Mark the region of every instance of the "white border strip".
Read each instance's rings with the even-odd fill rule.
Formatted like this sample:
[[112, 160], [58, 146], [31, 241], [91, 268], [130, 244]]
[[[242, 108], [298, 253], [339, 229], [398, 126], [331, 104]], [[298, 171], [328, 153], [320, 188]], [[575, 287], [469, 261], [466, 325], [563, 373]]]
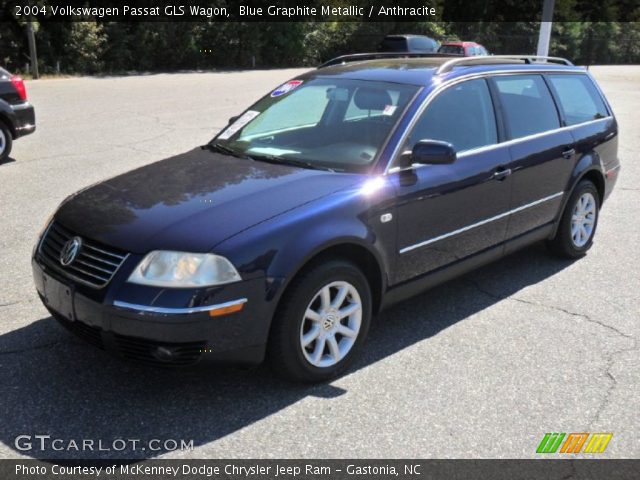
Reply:
[[554, 194], [516, 208], [511, 210], [470, 225], [461, 228], [416, 244], [402, 248], [399, 252], [401, 254], [417, 249], [444, 239], [467, 231], [508, 216], [521, 211], [548, 201], [563, 195], [565, 192], [559, 192]]

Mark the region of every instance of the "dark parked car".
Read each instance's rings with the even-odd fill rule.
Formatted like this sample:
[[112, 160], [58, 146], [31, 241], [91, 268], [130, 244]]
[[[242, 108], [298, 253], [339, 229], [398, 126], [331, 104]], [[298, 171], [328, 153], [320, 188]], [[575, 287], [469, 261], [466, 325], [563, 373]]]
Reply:
[[53, 316], [85, 340], [128, 359], [159, 365], [188, 365], [207, 360], [258, 363], [267, 355], [277, 372], [295, 380], [318, 381], [337, 375], [363, 346], [372, 316], [391, 304], [531, 243], [546, 240], [552, 251], [569, 258], [581, 257], [591, 247], [601, 206], [614, 187], [620, 166], [617, 155], [618, 129], [612, 110], [590, 74], [564, 60], [540, 62], [530, 57], [388, 58], [366, 61], [358, 56], [341, 58], [338, 65], [313, 70], [276, 88], [231, 122], [209, 144], [94, 185], [64, 200], [35, 246], [32, 264], [37, 291]]
[[458, 41], [454, 42], [452, 41], [442, 43], [438, 50], [438, 53], [458, 55], [469, 56], [476, 56], [489, 55], [489, 54], [485, 47], [475, 42], [464, 42]]
[[33, 132], [35, 129], [35, 116], [33, 107], [27, 100], [26, 88], [21, 77], [12, 75], [4, 69], [0, 68], [0, 163], [8, 158], [11, 152], [13, 140]]
[[419, 35], [408, 35], [389, 35], [384, 38], [379, 47], [379, 51], [384, 52], [398, 52], [421, 53], [433, 53], [437, 52], [440, 45], [439, 42], [427, 36]]

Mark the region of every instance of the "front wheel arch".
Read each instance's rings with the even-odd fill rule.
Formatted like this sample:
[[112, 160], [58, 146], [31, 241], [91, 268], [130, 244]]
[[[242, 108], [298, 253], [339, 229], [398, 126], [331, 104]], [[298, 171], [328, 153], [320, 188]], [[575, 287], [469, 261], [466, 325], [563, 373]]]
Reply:
[[361, 244], [352, 242], [343, 242], [324, 246], [313, 252], [296, 270], [281, 287], [281, 292], [278, 299], [277, 304], [281, 302], [284, 294], [292, 283], [309, 268], [313, 265], [326, 259], [345, 259], [355, 264], [363, 273], [367, 279], [372, 293], [372, 310], [374, 314], [378, 312], [382, 303], [382, 299], [386, 286], [386, 278], [380, 261], [373, 252]]
[[[298, 382], [316, 382], [329, 380], [342, 373], [356, 356], [366, 339], [372, 317], [372, 299], [369, 281], [359, 268], [349, 259], [330, 257], [325, 260], [318, 256], [319, 261], [313, 262], [302, 269], [297, 282], [291, 282], [290, 288], [284, 292], [271, 327], [267, 347], [267, 358], [274, 372], [286, 379]], [[344, 319], [344, 316], [335, 317], [331, 310], [337, 308], [331, 302], [331, 309], [318, 312], [319, 304], [314, 304], [321, 291], [329, 292], [322, 300], [322, 309], [326, 308], [324, 298], [333, 301], [329, 289], [333, 284], [346, 282], [346, 286], [356, 289], [358, 315], [355, 311], [344, 315], [355, 315], [354, 324], [336, 324], [336, 319]], [[315, 363], [326, 355], [336, 357], [339, 350], [344, 350], [346, 345], [346, 350], [341, 357], [325, 365]], [[320, 322], [321, 328], [304, 330], [308, 319], [314, 322]], [[312, 348], [315, 359], [311, 359], [305, 352], [308, 345]], [[353, 337], [355, 332], [355, 342], [343, 344], [346, 337]], [[347, 299], [334, 292], [340, 303]], [[310, 309], [315, 312], [315, 318], [307, 315]], [[341, 327], [347, 327], [347, 331], [351, 330], [351, 334], [342, 332]], [[309, 345], [313, 341], [321, 341], [321, 344]], [[312, 334], [311, 338], [305, 341], [306, 334]], [[334, 347], [330, 348], [331, 339]]]

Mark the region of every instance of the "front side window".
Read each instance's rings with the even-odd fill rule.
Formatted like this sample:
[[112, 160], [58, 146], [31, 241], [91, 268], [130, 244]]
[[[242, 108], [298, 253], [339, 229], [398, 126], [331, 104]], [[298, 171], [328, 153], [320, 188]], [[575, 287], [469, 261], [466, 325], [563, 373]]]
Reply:
[[365, 171], [372, 165], [389, 134], [418, 90], [417, 86], [371, 81], [331, 78], [327, 77], [290, 81], [259, 101], [218, 135], [212, 142], [235, 154], [272, 162], [293, 163], [311, 168], [327, 168], [340, 171], [357, 172]]
[[539, 133], [561, 127], [553, 99], [542, 77], [538, 75], [515, 75], [513, 76], [497, 76], [493, 78], [498, 91], [501, 104], [505, 113], [508, 129], [512, 138], [517, 138]]
[[410, 134], [404, 149], [410, 151], [419, 140], [436, 140], [449, 142], [459, 152], [497, 143], [497, 134], [496, 121], [492, 102], [488, 87], [484, 79], [477, 79], [463, 82], [446, 89], [433, 99], [417, 122]]
[[555, 91], [567, 125], [574, 125], [588, 121], [607, 117], [608, 113], [607, 109], [601, 97], [592, 82], [586, 75], [580, 74], [570, 74], [564, 75], [558, 74], [548, 75], [549, 81]]

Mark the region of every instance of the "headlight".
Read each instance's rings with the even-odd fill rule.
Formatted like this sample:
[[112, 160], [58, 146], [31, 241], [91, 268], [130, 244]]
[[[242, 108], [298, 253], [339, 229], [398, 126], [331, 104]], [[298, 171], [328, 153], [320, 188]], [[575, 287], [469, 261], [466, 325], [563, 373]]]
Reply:
[[214, 254], [203, 254], [168, 251], [153, 251], [145, 256], [129, 277], [128, 281], [137, 284], [165, 287], [197, 287], [219, 285], [240, 281], [241, 278], [234, 266], [225, 258]]

